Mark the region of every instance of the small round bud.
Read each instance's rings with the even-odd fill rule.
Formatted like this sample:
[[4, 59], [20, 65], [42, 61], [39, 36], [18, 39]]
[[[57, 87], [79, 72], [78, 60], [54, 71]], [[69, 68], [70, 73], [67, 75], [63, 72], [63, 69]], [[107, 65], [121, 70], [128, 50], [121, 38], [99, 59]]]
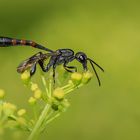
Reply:
[[51, 106], [53, 110], [57, 111], [58, 109], [58, 105], [54, 104], [51, 105], [53, 106]]
[[66, 107], [67, 109], [70, 105], [70, 104], [68, 100], [66, 99], [64, 99], [62, 103], [62, 105]]
[[4, 114], [8, 116], [8, 115], [12, 115], [16, 110], [17, 109], [15, 105], [7, 102], [6, 102], [4, 103], [3, 104], [3, 110]]
[[72, 80], [69, 80], [68, 83], [69, 85], [74, 86], [74, 84]]
[[40, 99], [42, 94], [41, 90], [39, 89], [37, 89], [36, 91], [35, 89], [34, 96], [36, 99]]
[[60, 103], [60, 101], [59, 101], [55, 98], [52, 97], [51, 102], [52, 105], [51, 106], [53, 110], [57, 111], [58, 110], [58, 106]]
[[25, 72], [21, 74], [21, 78], [25, 84], [29, 84], [28, 83], [30, 79], [30, 72], [26, 70]]
[[88, 71], [84, 73], [83, 72], [83, 76], [82, 83], [86, 84], [90, 81], [93, 76], [94, 75], [90, 72]]
[[21, 109], [17, 112], [18, 116], [23, 116], [26, 112], [26, 110], [25, 109]]
[[56, 88], [53, 93], [53, 95], [56, 99], [61, 100], [63, 99], [65, 94], [64, 95], [64, 91], [60, 88]]
[[30, 103], [28, 104], [34, 105], [36, 103], [36, 99], [34, 97], [30, 97], [28, 101]]
[[74, 80], [80, 81], [82, 79], [82, 75], [80, 73], [76, 72], [71, 74], [71, 79]]
[[32, 83], [31, 88], [32, 91], [34, 91], [38, 89], [38, 85], [34, 83]]
[[0, 89], [0, 99], [2, 99], [5, 95], [5, 91], [2, 89]]
[[81, 74], [77, 72], [71, 74], [71, 79], [75, 85], [79, 85], [81, 82], [82, 78], [82, 74]]
[[59, 111], [64, 112], [65, 112], [70, 105], [70, 104], [67, 99], [64, 99], [58, 107]]

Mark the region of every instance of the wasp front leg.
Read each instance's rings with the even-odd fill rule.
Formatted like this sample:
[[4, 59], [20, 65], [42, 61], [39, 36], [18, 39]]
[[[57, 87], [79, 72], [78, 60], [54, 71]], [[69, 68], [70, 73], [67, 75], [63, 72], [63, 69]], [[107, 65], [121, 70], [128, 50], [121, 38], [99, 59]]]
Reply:
[[73, 72], [77, 72], [77, 67], [73, 66], [68, 66], [68, 63], [74, 60], [76, 58], [73, 56], [67, 60], [66, 59], [63, 65], [63, 67], [64, 67], [66, 71], [73, 73]]
[[72, 73], [77, 72], [77, 67], [73, 66], [67, 66], [67, 63], [63, 63], [65, 64], [63, 65], [66, 71], [71, 72]]

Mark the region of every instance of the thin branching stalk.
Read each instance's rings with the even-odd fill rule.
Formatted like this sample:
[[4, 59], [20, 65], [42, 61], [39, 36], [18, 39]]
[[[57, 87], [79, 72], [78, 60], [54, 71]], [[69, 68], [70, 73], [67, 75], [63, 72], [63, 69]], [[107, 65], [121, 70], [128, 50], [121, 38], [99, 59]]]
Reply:
[[40, 128], [43, 122], [47, 116], [50, 109], [50, 105], [48, 104], [47, 103], [43, 110], [40, 116], [33, 129], [28, 139], [29, 140], [34, 140], [38, 137], [40, 130]]

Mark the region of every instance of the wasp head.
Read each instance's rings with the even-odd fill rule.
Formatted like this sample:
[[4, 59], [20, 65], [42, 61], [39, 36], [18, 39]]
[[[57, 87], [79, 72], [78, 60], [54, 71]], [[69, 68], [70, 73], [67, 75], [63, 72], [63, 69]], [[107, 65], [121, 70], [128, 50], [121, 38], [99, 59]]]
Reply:
[[82, 52], [79, 52], [75, 54], [75, 59], [80, 62], [83, 66], [84, 70], [87, 71], [87, 58], [86, 54]]

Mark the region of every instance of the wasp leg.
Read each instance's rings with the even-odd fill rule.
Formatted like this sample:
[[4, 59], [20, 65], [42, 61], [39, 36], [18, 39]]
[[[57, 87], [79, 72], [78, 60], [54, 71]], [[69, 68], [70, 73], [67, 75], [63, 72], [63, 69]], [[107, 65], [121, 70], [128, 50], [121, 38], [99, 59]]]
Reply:
[[54, 88], [55, 86], [55, 73], [56, 65], [56, 61], [57, 59], [52, 57], [46, 67], [44, 67], [44, 61], [43, 60], [39, 60], [38, 62], [41, 68], [44, 72], [48, 72], [53, 65], [53, 76]]
[[[66, 71], [67, 71], [72, 73], [77, 72], [77, 67], [73, 66], [67, 66], [67, 63], [63, 63], [65, 64], [63, 65]], [[75, 70], [70, 70], [70, 69], [74, 69]]]
[[39, 60], [38, 62], [40, 67], [41, 67], [42, 71], [46, 72], [44, 65], [44, 61], [43, 60]]
[[53, 64], [51, 61], [48, 63], [46, 67], [44, 67], [44, 61], [43, 60], [39, 60], [38, 62], [43, 72], [48, 72]]
[[44, 72], [48, 72], [53, 65], [53, 75], [54, 85], [55, 83], [55, 73], [56, 63], [56, 59], [57, 61], [56, 57], [52, 57], [46, 67], [44, 67], [44, 60], [39, 60], [38, 62], [41, 68]]
[[56, 65], [53, 65], [53, 76], [54, 88], [55, 86], [55, 73]]
[[36, 71], [36, 62], [31, 68], [30, 72], [30, 76], [34, 75], [34, 74]]

